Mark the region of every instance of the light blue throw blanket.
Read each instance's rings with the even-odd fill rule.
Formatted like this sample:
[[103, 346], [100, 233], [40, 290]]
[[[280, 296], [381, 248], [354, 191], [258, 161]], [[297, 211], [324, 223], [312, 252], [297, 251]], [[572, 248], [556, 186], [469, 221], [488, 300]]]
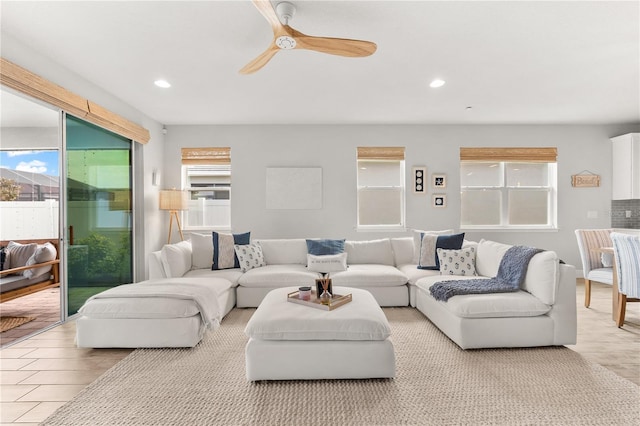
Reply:
[[496, 277], [485, 279], [478, 279], [445, 281], [436, 283], [430, 287], [430, 293], [437, 300], [446, 302], [451, 297], [456, 295], [513, 292], [517, 291], [524, 280], [527, 271], [528, 265], [532, 257], [543, 250], [535, 248], [523, 246], [513, 246], [507, 250], [500, 263], [498, 272]]

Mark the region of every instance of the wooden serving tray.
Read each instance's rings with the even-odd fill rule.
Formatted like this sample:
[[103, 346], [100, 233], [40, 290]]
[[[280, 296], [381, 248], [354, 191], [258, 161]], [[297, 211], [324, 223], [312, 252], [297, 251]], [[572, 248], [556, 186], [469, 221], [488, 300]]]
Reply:
[[295, 291], [287, 294], [287, 301], [298, 304], [312, 307], [318, 309], [329, 311], [333, 310], [352, 301], [352, 294], [342, 295], [334, 294], [329, 305], [325, 305], [321, 304], [320, 299], [316, 298], [317, 292], [313, 290], [311, 292], [311, 299], [307, 301], [299, 298], [299, 291]]

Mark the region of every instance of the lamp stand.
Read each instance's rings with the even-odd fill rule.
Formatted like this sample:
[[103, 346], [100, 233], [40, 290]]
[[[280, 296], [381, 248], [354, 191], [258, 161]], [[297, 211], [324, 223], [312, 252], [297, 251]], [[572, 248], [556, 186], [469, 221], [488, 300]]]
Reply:
[[170, 221], [168, 239], [167, 244], [170, 244], [172, 232], [172, 228], [174, 216], [177, 223], [179, 233], [180, 233], [181, 240], [184, 241], [184, 239], [177, 210], [171, 210], [170, 213]]

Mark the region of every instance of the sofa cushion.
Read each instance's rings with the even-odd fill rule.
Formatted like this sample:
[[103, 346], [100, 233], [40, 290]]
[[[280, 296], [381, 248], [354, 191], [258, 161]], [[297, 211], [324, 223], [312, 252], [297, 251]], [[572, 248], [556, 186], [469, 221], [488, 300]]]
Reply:
[[348, 303], [349, 309], [338, 309], [328, 312], [287, 302], [287, 294], [297, 288], [284, 288], [274, 290], [268, 293], [245, 327], [245, 334], [253, 339], [272, 340], [384, 340], [390, 336], [391, 329], [384, 313], [369, 291], [358, 289], [337, 288], [333, 288], [337, 294], [344, 294], [351, 293], [353, 297], [352, 302]]
[[239, 234], [227, 234], [215, 232], [212, 232], [213, 242], [213, 263], [211, 269], [213, 270], [235, 268], [240, 268], [239, 261], [235, 253], [234, 245], [244, 245], [250, 243], [250, 232]]
[[[184, 299], [159, 296], [155, 297], [131, 296], [90, 299], [79, 309], [80, 313], [89, 318], [117, 319], [124, 318], [138, 318], [142, 319], [155, 318], [180, 318], [191, 317], [200, 313], [198, 306], [192, 299]], [[230, 288], [230, 283], [223, 279], [192, 279], [181, 278], [170, 282], [178, 287], [183, 283], [196, 284], [213, 288], [218, 295]], [[156, 284], [164, 284], [168, 280], [149, 280], [134, 285], [152, 286]]]
[[266, 265], [266, 266], [250, 270], [243, 274], [238, 281], [240, 285], [244, 287], [261, 288], [276, 288], [293, 285], [298, 286], [315, 286], [315, 280], [321, 276], [317, 273], [308, 271], [305, 265]]
[[[551, 307], [543, 302], [539, 299], [525, 291], [518, 291], [510, 293], [496, 293], [465, 295], [459, 295], [451, 297], [447, 302], [439, 302], [451, 312], [455, 315], [462, 318], [492, 318], [515, 317], [527, 317], [543, 315], [550, 311]], [[440, 277], [427, 277], [417, 281], [416, 286], [430, 297], [429, 288], [437, 282], [451, 280]], [[455, 280], [477, 279], [477, 277], [456, 277]]]
[[333, 255], [343, 253], [344, 251], [345, 239], [306, 239], [307, 250], [308, 254], [315, 255]]
[[399, 271], [403, 273], [408, 279], [408, 284], [413, 285], [420, 279], [429, 276], [440, 276], [440, 271], [430, 270], [424, 269], [420, 269], [414, 264], [405, 264], [397, 267]]
[[191, 260], [192, 254], [191, 243], [187, 241], [183, 241], [173, 244], [165, 244], [161, 250], [161, 259], [163, 267], [168, 278], [175, 278], [182, 277], [185, 273], [191, 269]]
[[190, 235], [190, 239], [192, 247], [192, 269], [205, 269], [203, 268], [211, 269], [213, 261], [213, 242], [212, 235], [194, 233]]
[[501, 260], [508, 249], [513, 246], [506, 244], [500, 243], [488, 240], [482, 239], [478, 244], [476, 256], [476, 270], [478, 275], [486, 277], [495, 277], [497, 274]]
[[[55, 260], [57, 255], [57, 251], [54, 245], [49, 242], [44, 243], [46, 244], [38, 245], [36, 250], [26, 263], [26, 266], [28, 266]], [[52, 269], [52, 265], [47, 265], [41, 267], [23, 271], [23, 275], [27, 278], [33, 278], [44, 274], [48, 272]]]
[[212, 279], [222, 279], [226, 280], [230, 282], [231, 287], [237, 287], [239, 279], [243, 274], [240, 268], [235, 268], [233, 269], [216, 270], [206, 269], [193, 269], [185, 274], [182, 278], [193, 278], [198, 279], [203, 278]]
[[241, 271], [243, 272], [266, 265], [260, 244], [254, 242], [246, 245], [234, 245], [234, 250], [238, 259]]
[[350, 265], [357, 264], [375, 264], [395, 266], [395, 265], [391, 243], [389, 238], [365, 241], [345, 241], [345, 251], [348, 255], [348, 262]]
[[[11, 269], [25, 266], [27, 262], [34, 254], [38, 247], [38, 243], [32, 243], [22, 244], [14, 241], [10, 241], [7, 246], [6, 250], [8, 254], [4, 262], [8, 262], [8, 267], [6, 264], [4, 269]], [[19, 272], [15, 275], [23, 275], [23, 272]]]
[[421, 269], [428, 269], [439, 270], [440, 268], [439, 260], [437, 254], [437, 248], [450, 249], [460, 249], [464, 241], [464, 233], [459, 234], [443, 235], [423, 234], [422, 243], [418, 267]]
[[307, 265], [307, 246], [304, 239], [265, 239], [263, 240], [255, 240], [261, 245], [266, 265], [294, 264]]
[[419, 261], [422, 239], [422, 234], [444, 235], [453, 234], [453, 229], [442, 230], [440, 231], [422, 230], [418, 230], [414, 229], [413, 231], [413, 237], [412, 235], [414, 249], [413, 250], [413, 255], [411, 263], [418, 265]]
[[476, 274], [475, 261], [476, 247], [464, 247], [458, 250], [451, 250], [438, 248], [437, 250], [440, 266], [440, 273], [443, 275], [470, 276], [475, 276]]
[[346, 271], [329, 274], [334, 286], [357, 287], [382, 287], [401, 286], [407, 284], [408, 278], [399, 270], [394, 266], [374, 264], [352, 264]]
[[338, 272], [347, 270], [347, 253], [340, 253], [333, 255], [322, 255], [318, 256], [310, 254], [307, 255], [307, 269], [312, 272], [327, 273]]
[[413, 237], [400, 237], [398, 238], [391, 238], [390, 240], [394, 256], [394, 263], [396, 266], [408, 264], [412, 263], [414, 248]]

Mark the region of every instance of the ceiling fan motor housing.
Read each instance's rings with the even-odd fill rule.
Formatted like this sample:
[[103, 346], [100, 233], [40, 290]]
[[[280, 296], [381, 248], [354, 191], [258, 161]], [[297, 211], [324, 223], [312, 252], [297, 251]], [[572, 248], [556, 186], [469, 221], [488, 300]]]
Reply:
[[277, 4], [275, 9], [281, 23], [288, 25], [290, 20], [292, 19], [294, 15], [296, 10], [295, 6], [291, 3], [287, 2], [282, 2]]

